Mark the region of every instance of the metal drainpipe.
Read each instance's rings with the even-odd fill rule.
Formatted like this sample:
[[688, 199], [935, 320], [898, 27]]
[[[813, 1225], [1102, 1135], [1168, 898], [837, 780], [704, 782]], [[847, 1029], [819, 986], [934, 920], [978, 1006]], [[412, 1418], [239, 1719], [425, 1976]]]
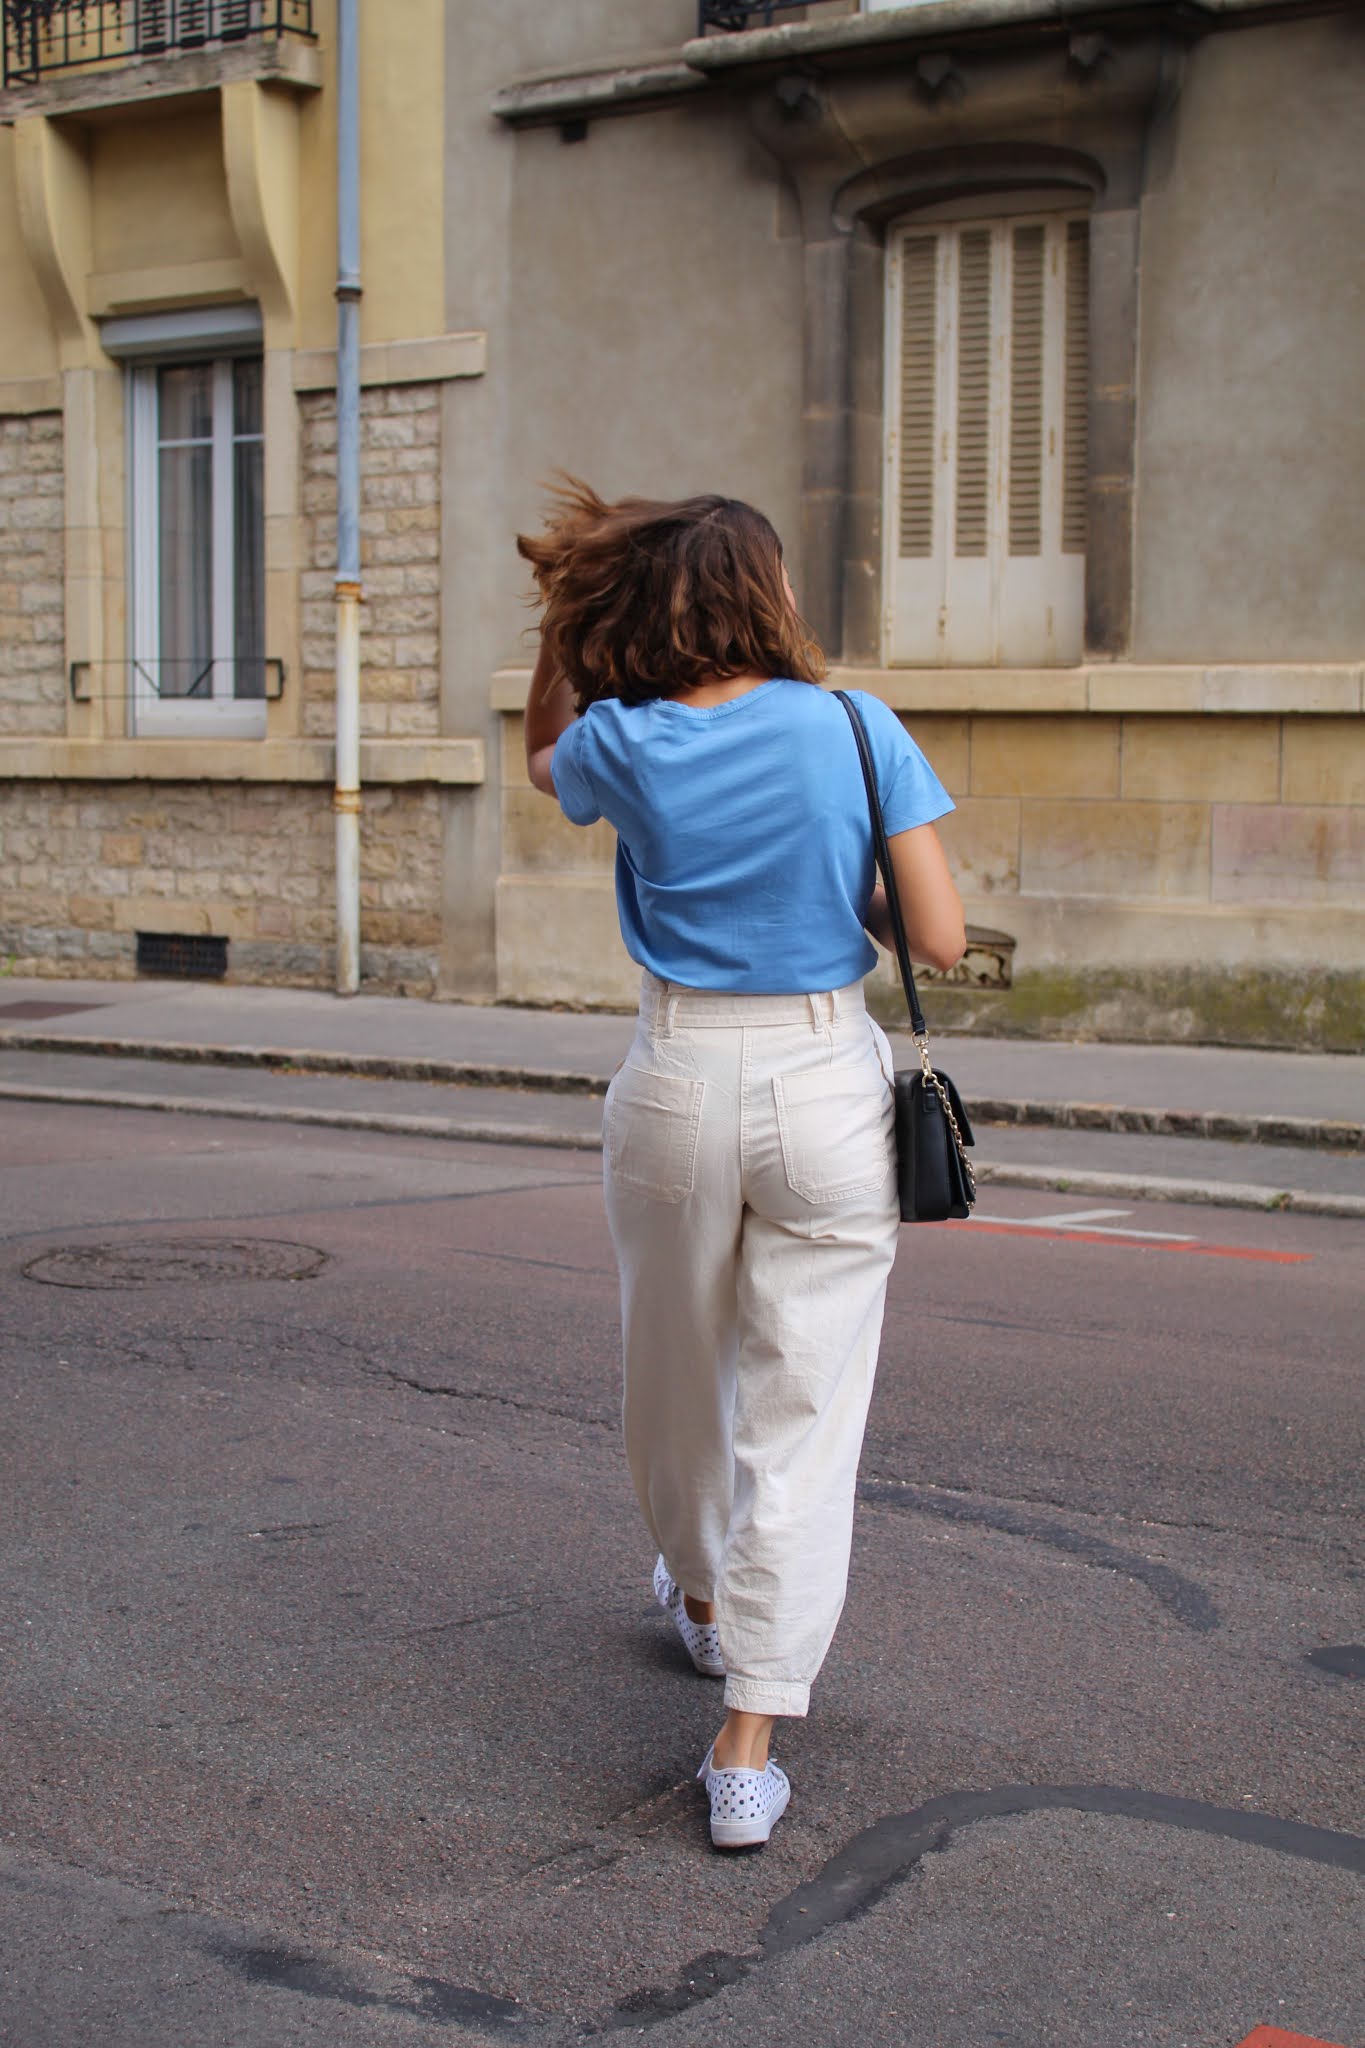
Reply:
[[360, 810], [359, 733], [360, 610], [362, 599], [359, 552], [360, 251], [358, 0], [338, 0], [338, 125], [337, 170], [338, 225], [337, 432], [336, 699], [336, 738], [334, 806], [336, 834], [336, 990], [341, 995], [356, 993], [360, 978], [359, 847]]

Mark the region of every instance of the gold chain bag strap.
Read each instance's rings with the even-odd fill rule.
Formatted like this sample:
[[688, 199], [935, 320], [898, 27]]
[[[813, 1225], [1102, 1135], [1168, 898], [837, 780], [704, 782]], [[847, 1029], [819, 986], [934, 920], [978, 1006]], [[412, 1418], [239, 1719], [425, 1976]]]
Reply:
[[903, 1221], [926, 1222], [966, 1218], [976, 1197], [975, 1178], [965, 1150], [975, 1144], [971, 1128], [955, 1086], [947, 1074], [936, 1071], [930, 1059], [927, 1027], [918, 998], [865, 725], [856, 705], [845, 691], [834, 691], [849, 717], [857, 746], [867, 797], [875, 857], [885, 888], [899, 967], [920, 1064], [918, 1070], [894, 1074], [895, 1126], [900, 1213]]

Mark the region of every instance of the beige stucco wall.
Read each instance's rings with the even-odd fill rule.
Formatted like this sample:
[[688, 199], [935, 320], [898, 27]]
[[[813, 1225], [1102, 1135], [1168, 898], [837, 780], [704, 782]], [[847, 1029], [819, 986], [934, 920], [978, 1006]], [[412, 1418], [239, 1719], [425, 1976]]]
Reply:
[[23, 243], [20, 224], [14, 129], [0, 126], [0, 280], [0, 382], [50, 376], [56, 369], [55, 343], [46, 304]]
[[1359, 122], [1365, 98], [1365, 43], [1358, 18], [1342, 14], [1207, 38], [1190, 50], [1175, 105], [1153, 138], [1142, 210], [1138, 421], [1135, 655], [1150, 661], [1358, 659], [1365, 648], [1365, 410], [1360, 403], [1365, 274], [1359, 253], [1365, 189]]
[[93, 257], [95, 273], [121, 272], [236, 257], [241, 254], [228, 203], [220, 126], [215, 105], [189, 114], [164, 114], [150, 107], [136, 123], [118, 121], [90, 129], [86, 142], [92, 200]]
[[[362, 342], [373, 343], [442, 333], [444, 280], [442, 159], [445, 13], [442, 0], [401, 0], [401, 27], [392, 6], [359, 8], [360, 36], [362, 203], [361, 208]], [[304, 232], [300, 241], [300, 347], [329, 347], [335, 344], [336, 198], [335, 0], [317, 0], [315, 11], [323, 69], [323, 88], [301, 107], [299, 185]]]
[[541, 480], [557, 467], [584, 475], [605, 492], [670, 497], [713, 490], [757, 501], [799, 553], [801, 354], [801, 250], [782, 214], [775, 168], [733, 112], [686, 109], [593, 126], [584, 142], [566, 145], [552, 128], [519, 137], [510, 218], [511, 275], [506, 363], [517, 397], [506, 451], [514, 521], [538, 524]]

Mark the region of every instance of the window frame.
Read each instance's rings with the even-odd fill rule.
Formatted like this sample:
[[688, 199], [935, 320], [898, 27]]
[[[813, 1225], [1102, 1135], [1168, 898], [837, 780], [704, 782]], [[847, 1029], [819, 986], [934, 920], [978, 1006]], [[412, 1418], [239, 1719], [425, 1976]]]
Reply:
[[[131, 735], [152, 738], [264, 739], [267, 729], [266, 697], [238, 697], [233, 694], [236, 659], [236, 448], [257, 441], [264, 452], [264, 432], [237, 434], [234, 417], [234, 374], [242, 352], [180, 354], [172, 348], [165, 354], [127, 364], [128, 530], [129, 539], [127, 716]], [[206, 359], [212, 366], [210, 524], [211, 572], [210, 695], [205, 697], [162, 696], [156, 688], [155, 671], [161, 660], [159, 474], [161, 440], [159, 381], [161, 370], [202, 364]], [[260, 516], [265, 519], [263, 492]]]
[[[1021, 191], [963, 198], [901, 214], [887, 226], [884, 274], [881, 664], [888, 668], [1072, 668], [1085, 660], [1088, 538], [1081, 550], [1065, 543], [1067, 308], [1068, 233], [1073, 222], [1090, 223], [1092, 211], [1074, 192]], [[1061, 277], [1043, 283], [1053, 310], [1041, 345], [1040, 396], [1059, 443], [1040, 471], [1041, 516], [1059, 531], [1036, 555], [1009, 546], [1013, 237], [1018, 228], [1043, 227], [1045, 251], [1061, 244]], [[932, 446], [934, 548], [916, 577], [900, 554], [902, 383], [905, 244], [923, 236], [934, 241], [935, 295], [932, 320], [935, 352]], [[958, 427], [957, 384], [961, 308], [957, 272], [963, 232], [989, 231], [990, 351], [988, 484], [992, 525], [985, 555], [957, 554], [954, 531]], [[937, 623], [931, 646], [927, 638], [911, 651], [912, 637], [897, 629], [898, 617], [922, 614], [931, 605]], [[1026, 618], [1030, 601], [1042, 607], [1050, 630], [1054, 603], [1065, 614], [1050, 639]], [[1042, 596], [1031, 600], [1020, 591], [1030, 578], [1023, 564], [1036, 560]], [[952, 633], [953, 608], [973, 611], [976, 629]], [[904, 588], [918, 580], [924, 588], [913, 595]], [[1086, 361], [1086, 388], [1094, 370]]]

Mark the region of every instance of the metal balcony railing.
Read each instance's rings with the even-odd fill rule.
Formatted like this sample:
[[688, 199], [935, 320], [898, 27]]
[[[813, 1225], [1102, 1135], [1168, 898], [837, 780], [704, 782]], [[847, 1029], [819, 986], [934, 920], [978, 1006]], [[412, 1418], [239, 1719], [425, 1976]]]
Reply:
[[50, 76], [151, 57], [230, 45], [255, 37], [275, 38], [286, 34], [313, 37], [313, 0], [3, 0], [3, 83], [8, 87], [35, 84]]
[[790, 13], [803, 6], [825, 4], [825, 0], [699, 0], [699, 15], [698, 32], [704, 35], [708, 28], [737, 31], [756, 26], [770, 26], [775, 14]]

